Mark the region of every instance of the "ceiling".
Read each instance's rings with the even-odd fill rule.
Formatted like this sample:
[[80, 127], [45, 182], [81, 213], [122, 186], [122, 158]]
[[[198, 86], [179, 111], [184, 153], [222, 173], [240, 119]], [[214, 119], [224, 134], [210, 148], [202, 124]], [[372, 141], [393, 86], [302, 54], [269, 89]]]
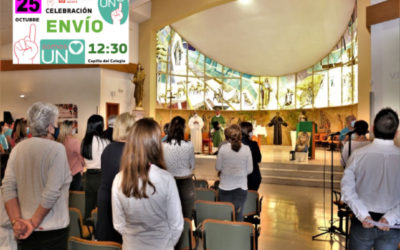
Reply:
[[264, 0], [237, 0], [197, 13], [172, 24], [173, 28], [194, 47], [209, 57], [222, 64], [240, 72], [256, 75], [278, 76], [297, 72], [310, 67], [327, 55], [337, 43], [344, 32], [352, 14], [355, 0]]

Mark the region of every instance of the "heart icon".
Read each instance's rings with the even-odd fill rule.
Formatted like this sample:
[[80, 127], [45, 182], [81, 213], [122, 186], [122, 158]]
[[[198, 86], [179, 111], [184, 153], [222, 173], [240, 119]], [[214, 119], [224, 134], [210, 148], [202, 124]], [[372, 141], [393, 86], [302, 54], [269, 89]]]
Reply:
[[84, 46], [82, 42], [77, 40], [75, 41], [70, 42], [69, 47], [69, 52], [74, 55], [77, 55], [81, 54], [84, 48]]

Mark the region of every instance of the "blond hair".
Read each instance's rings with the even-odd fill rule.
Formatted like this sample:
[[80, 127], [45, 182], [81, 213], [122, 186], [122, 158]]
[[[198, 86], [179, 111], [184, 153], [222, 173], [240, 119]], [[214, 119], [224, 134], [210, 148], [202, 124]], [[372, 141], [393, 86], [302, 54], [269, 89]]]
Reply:
[[59, 126], [59, 133], [57, 139], [58, 142], [63, 143], [67, 137], [67, 136], [72, 135], [73, 122], [68, 120], [64, 120]]
[[113, 132], [112, 137], [114, 141], [119, 141], [126, 140], [131, 128], [132, 128], [135, 122], [135, 117], [126, 111], [125, 113], [123, 113], [117, 117], [113, 126]]

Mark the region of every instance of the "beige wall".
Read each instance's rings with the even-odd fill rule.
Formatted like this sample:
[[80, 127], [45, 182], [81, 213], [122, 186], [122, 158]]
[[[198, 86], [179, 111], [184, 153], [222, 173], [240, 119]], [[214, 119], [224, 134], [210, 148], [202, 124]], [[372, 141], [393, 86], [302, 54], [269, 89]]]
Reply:
[[118, 103], [120, 113], [129, 112], [132, 110], [133, 104], [133, 92], [134, 88], [131, 82], [132, 74], [124, 73], [105, 69], [101, 69], [100, 76], [101, 81], [100, 86], [100, 99], [99, 114], [103, 116], [106, 120], [106, 103]]
[[161, 28], [183, 18], [206, 9], [225, 3], [232, 1], [233, 0], [156, 0], [152, 0], [152, 8], [151, 19], [140, 24], [139, 31], [139, 62], [143, 65], [147, 76], [144, 85], [144, 111], [150, 116], [155, 116], [156, 100], [156, 63], [155, 59], [156, 45], [156, 32]]
[[[78, 126], [79, 137], [83, 137], [86, 127], [86, 123], [89, 116], [98, 112], [98, 108], [100, 101], [100, 69], [92, 68], [94, 69], [74, 69], [52, 70], [14, 71], [0, 72], [0, 120], [3, 120], [3, 111], [10, 111], [14, 119], [23, 117], [27, 117], [26, 113], [28, 108], [34, 103], [39, 101], [57, 104], [76, 104], [78, 107]], [[18, 97], [21, 94], [25, 94], [26, 98], [22, 99]]]

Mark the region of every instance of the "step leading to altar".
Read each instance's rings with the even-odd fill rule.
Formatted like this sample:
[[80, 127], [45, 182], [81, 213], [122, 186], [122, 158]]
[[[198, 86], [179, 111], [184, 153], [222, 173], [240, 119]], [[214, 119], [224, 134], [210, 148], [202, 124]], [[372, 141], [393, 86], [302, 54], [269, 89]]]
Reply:
[[[263, 158], [262, 162], [259, 164], [262, 177], [262, 183], [299, 186], [318, 187], [323, 187], [325, 182], [325, 187], [330, 188], [331, 174], [331, 165], [330, 152], [323, 148], [318, 148], [316, 152], [316, 159], [303, 162], [289, 161], [289, 155], [290, 147], [284, 146], [262, 146], [261, 150]], [[218, 179], [215, 168], [216, 156], [210, 155], [196, 155], [196, 164], [194, 172], [196, 178], [205, 179], [212, 182]], [[340, 152], [334, 152], [334, 162], [333, 166], [334, 184], [334, 189], [340, 189], [340, 181], [342, 177], [344, 169], [340, 164]]]

